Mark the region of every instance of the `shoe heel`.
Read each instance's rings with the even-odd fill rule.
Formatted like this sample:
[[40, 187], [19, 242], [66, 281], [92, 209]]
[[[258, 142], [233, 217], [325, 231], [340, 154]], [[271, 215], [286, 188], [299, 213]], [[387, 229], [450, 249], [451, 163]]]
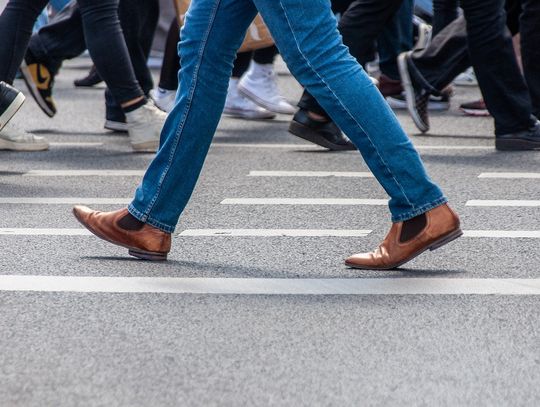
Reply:
[[166, 261], [167, 259], [167, 253], [151, 252], [133, 249], [129, 249], [128, 254], [134, 257], [140, 258], [140, 259], [152, 261]]
[[457, 230], [444, 237], [432, 244], [429, 248], [430, 251], [433, 251], [445, 245], [462, 236], [463, 235], [463, 231], [461, 229], [457, 229]]

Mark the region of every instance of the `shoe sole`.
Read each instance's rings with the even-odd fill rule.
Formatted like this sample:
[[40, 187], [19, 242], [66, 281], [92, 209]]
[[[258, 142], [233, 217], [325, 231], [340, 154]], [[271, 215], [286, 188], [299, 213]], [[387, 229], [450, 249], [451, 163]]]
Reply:
[[4, 128], [11, 119], [19, 110], [23, 104], [25, 100], [25, 96], [19, 92], [15, 98], [7, 108], [0, 116], [0, 132]]
[[30, 93], [38, 105], [47, 116], [52, 117], [57, 113], [52, 111], [48, 106], [45, 100], [41, 96], [33, 80], [32, 76], [29, 71], [28, 67], [25, 61], [23, 61], [20, 67], [20, 70], [22, 74], [23, 79]]
[[16, 151], [23, 152], [27, 152], [44, 151], [49, 149], [49, 142], [37, 143], [19, 143], [8, 141], [4, 139], [0, 138], [0, 150]]
[[409, 55], [409, 53], [403, 53], [398, 56], [398, 66], [406, 98], [407, 108], [409, 112], [413, 121], [419, 130], [423, 133], [427, 132], [430, 126], [423, 122], [418, 113], [415, 107], [415, 95], [408, 69], [407, 58]]
[[273, 119], [277, 116], [274, 113], [269, 111], [268, 114], [262, 113], [258, 113], [248, 112], [244, 110], [234, 109], [224, 109], [223, 113], [229, 116], [249, 120], [268, 120]]
[[101, 234], [83, 221], [77, 214], [74, 208], [72, 211], [76, 219], [88, 230], [97, 237], [112, 244], [128, 249], [128, 254], [134, 257], [145, 260], [152, 261], [163, 261], [167, 260], [167, 253], [155, 252], [146, 251], [141, 249], [132, 247], [118, 242], [113, 241], [105, 236]]
[[469, 109], [460, 107], [460, 111], [462, 111], [465, 115], [477, 117], [486, 117], [490, 116], [490, 115], [489, 111], [485, 110]]
[[106, 120], [104, 126], [105, 129], [117, 132], [127, 133], [128, 131], [128, 125], [125, 123], [117, 122], [109, 120]]
[[433, 251], [457, 239], [463, 235], [463, 231], [459, 228], [445, 235], [434, 242], [430, 245], [416, 252], [406, 259], [398, 263], [389, 266], [379, 267], [368, 267], [362, 266], [352, 263], [345, 261], [345, 265], [351, 268], [357, 269], [370, 270], [389, 270], [397, 268], [406, 263], [412, 260], [428, 250]]
[[514, 140], [500, 140], [496, 138], [495, 141], [495, 148], [500, 151], [525, 151], [540, 150], [540, 143], [531, 141], [518, 139]]
[[334, 151], [353, 151], [357, 148], [353, 145], [340, 145], [332, 143], [317, 134], [313, 134], [313, 130], [306, 126], [297, 122], [293, 121], [290, 124], [288, 131], [295, 136], [296, 136], [312, 143], [328, 149]]
[[281, 114], [289, 115], [293, 115], [296, 113], [296, 109], [287, 109], [267, 103], [265, 100], [260, 98], [239, 83], [237, 88], [240, 93], [246, 97], [259, 106], [271, 112]]

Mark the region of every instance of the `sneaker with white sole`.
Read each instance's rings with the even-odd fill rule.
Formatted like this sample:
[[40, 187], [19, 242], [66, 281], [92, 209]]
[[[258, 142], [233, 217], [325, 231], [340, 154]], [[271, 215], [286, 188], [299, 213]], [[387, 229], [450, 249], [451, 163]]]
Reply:
[[269, 111], [259, 106], [238, 92], [238, 79], [231, 78], [229, 82], [229, 86], [226, 100], [224, 110], [223, 112], [228, 115], [234, 117], [246, 119], [272, 119], [276, 116], [275, 113]]
[[294, 115], [297, 109], [284, 98], [279, 92], [277, 82], [277, 77], [272, 64], [261, 64], [251, 61], [248, 71], [243, 75], [238, 84], [238, 88], [239, 92], [260, 106], [272, 112], [276, 113]]
[[[434, 95], [430, 95], [427, 108], [430, 111], [446, 111], [450, 109], [450, 96], [444, 94], [440, 96]], [[398, 110], [403, 109], [407, 109], [407, 103], [406, 98], [404, 94], [387, 97], [386, 99], [390, 107]]]
[[157, 107], [161, 110], [167, 113], [170, 113], [174, 107], [176, 95], [176, 91], [168, 90], [159, 87], [150, 92], [150, 96], [154, 102]]
[[455, 86], [478, 86], [478, 82], [474, 71], [472, 67], [471, 67], [456, 77], [453, 82]]
[[131, 145], [135, 152], [156, 152], [159, 147], [160, 137], [162, 128], [166, 119], [167, 115], [155, 106], [152, 102], [149, 102], [134, 111], [125, 113], [127, 126]]
[[49, 143], [47, 139], [43, 137], [34, 135], [26, 132], [11, 125], [2, 130], [0, 133], [0, 150], [21, 151], [41, 151], [49, 149]]
[[9, 121], [17, 112], [20, 108], [24, 102], [25, 98], [21, 92], [9, 85], [4, 82], [0, 82], [0, 129], [1, 131]]

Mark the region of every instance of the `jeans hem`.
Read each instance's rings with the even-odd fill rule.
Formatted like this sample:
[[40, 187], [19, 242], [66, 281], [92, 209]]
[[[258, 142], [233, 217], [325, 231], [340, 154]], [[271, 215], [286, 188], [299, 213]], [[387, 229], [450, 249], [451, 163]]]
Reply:
[[396, 223], [405, 221], [411, 219], [428, 211], [444, 204], [448, 202], [447, 198], [444, 196], [430, 203], [414, 209], [405, 213], [398, 215], [392, 215], [392, 222]]
[[129, 213], [140, 221], [150, 225], [159, 229], [167, 233], [174, 233], [175, 227], [163, 223], [146, 215], [142, 212], [135, 208], [133, 204], [130, 204], [127, 209], [128, 209]]

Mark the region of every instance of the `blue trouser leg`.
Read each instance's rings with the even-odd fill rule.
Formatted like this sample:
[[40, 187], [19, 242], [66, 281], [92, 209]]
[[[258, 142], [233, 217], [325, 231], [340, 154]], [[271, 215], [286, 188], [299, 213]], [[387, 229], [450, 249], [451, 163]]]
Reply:
[[[444, 203], [446, 199], [438, 187], [429, 180], [419, 156], [388, 106], [367, 75], [342, 43], [327, 0], [310, 0], [309, 5], [299, 0], [253, 0], [269, 27], [280, 50], [292, 73], [317, 99], [323, 107], [358, 147], [371, 170], [390, 196], [390, 207], [393, 221], [406, 220]], [[143, 179], [128, 209], [136, 218], [171, 233], [194, 188], [223, 108], [234, 56], [249, 23], [257, 12], [250, 0], [200, 0], [193, 3], [188, 12], [180, 46], [182, 64], [177, 102], [164, 127], [160, 148]]]
[[249, 25], [257, 13], [251, 0], [199, 0], [192, 3], [188, 11], [179, 46], [179, 51], [182, 63], [179, 75], [179, 89], [174, 109], [169, 115], [162, 131], [160, 148], [148, 169], [129, 209], [135, 217], [167, 232], [172, 232], [193, 191], [223, 110], [234, 59]]

